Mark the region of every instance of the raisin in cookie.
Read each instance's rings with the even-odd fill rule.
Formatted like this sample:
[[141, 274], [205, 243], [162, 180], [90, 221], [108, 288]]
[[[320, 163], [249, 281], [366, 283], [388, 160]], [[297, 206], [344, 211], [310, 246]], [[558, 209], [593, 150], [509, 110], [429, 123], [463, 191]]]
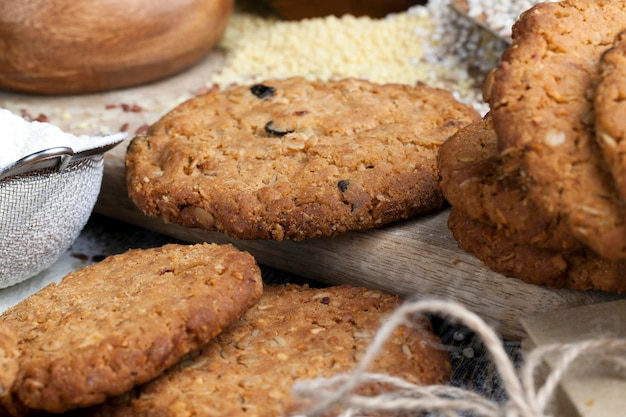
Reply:
[[626, 32], [622, 32], [618, 35], [613, 47], [603, 54], [600, 64], [601, 73], [600, 78], [595, 90], [594, 101], [596, 137], [611, 171], [621, 198], [626, 202], [626, 58]]
[[459, 128], [479, 118], [478, 113], [470, 106], [457, 102], [449, 92], [420, 85], [414, 86], [394, 84], [380, 85], [356, 79], [315, 83], [298, 77], [285, 80], [274, 80], [251, 86], [237, 86], [194, 98], [178, 106], [151, 127], [147, 133], [134, 138], [128, 149], [126, 161], [129, 196], [144, 213], [186, 226], [220, 231], [234, 238], [249, 239], [301, 239], [320, 236], [330, 236], [350, 230], [370, 228], [440, 208], [444, 202], [437, 182], [436, 152], [440, 144]]
[[446, 141], [440, 148], [438, 156], [442, 192], [451, 205], [460, 209], [472, 219], [489, 223], [497, 227], [503, 236], [507, 236], [518, 244], [531, 245], [541, 248], [557, 250], [570, 250], [581, 247], [581, 243], [573, 236], [567, 224], [558, 217], [550, 217], [541, 212], [528, 196], [525, 179], [520, 176], [518, 167], [511, 165], [507, 157], [497, 153], [497, 138], [492, 125], [491, 117], [489, 113], [485, 118], [462, 129]]
[[539, 208], [551, 217], [563, 217], [574, 236], [590, 247], [602, 257], [613, 260], [626, 260], [626, 211], [613, 184], [613, 179], [595, 140], [592, 88], [599, 79], [598, 64], [601, 56], [622, 29], [626, 20], [626, 1], [570, 0], [542, 3], [525, 12], [513, 28], [513, 44], [503, 55], [501, 65], [492, 72], [485, 83], [484, 94], [490, 105], [500, 152], [517, 159], [523, 173], [528, 179], [528, 192]]
[[[373, 338], [382, 321], [400, 302], [397, 297], [363, 288], [342, 286], [315, 289], [304, 286], [289, 285], [285, 286], [267, 286], [259, 303], [248, 311], [244, 317], [201, 349], [155, 380], [139, 388], [129, 395], [110, 401], [98, 410], [97, 416], [177, 416], [208, 415], [274, 417], [303, 411], [291, 392], [294, 382], [345, 373], [353, 369]], [[399, 327], [389, 339], [369, 371], [382, 372], [422, 384], [444, 383], [449, 378], [450, 364], [448, 356], [430, 327], [430, 323], [422, 316], [416, 316], [409, 326]], [[370, 386], [362, 388], [371, 393], [378, 387]]]
[[95, 404], [130, 390], [134, 385], [147, 382], [177, 362], [182, 357], [207, 342], [239, 317], [262, 296], [262, 283], [260, 270], [252, 256], [229, 245], [171, 245], [161, 248], [134, 250], [107, 258], [99, 263], [67, 275], [59, 285], [51, 284], [3, 313], [1, 319], [16, 329], [19, 342], [19, 370], [12, 388], [12, 399], [25, 414], [30, 410], [43, 410], [55, 413]]

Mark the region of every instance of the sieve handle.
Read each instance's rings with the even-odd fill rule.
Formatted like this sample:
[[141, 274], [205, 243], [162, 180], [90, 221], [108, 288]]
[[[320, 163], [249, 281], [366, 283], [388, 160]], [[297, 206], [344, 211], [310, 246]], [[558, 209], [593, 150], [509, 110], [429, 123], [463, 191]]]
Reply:
[[47, 169], [54, 168], [57, 172], [66, 168], [69, 164], [74, 153], [72, 149], [68, 147], [56, 147], [37, 152], [20, 159], [3, 171], [0, 175], [0, 179], [42, 169]]
[[123, 138], [108, 144], [87, 149], [80, 152], [75, 152], [69, 147], [55, 147], [36, 152], [22, 158], [10, 165], [0, 172], [0, 180], [12, 176], [31, 172], [44, 169], [52, 169], [59, 172], [65, 169], [70, 163], [87, 158], [101, 157], [103, 153], [111, 149], [122, 142]]

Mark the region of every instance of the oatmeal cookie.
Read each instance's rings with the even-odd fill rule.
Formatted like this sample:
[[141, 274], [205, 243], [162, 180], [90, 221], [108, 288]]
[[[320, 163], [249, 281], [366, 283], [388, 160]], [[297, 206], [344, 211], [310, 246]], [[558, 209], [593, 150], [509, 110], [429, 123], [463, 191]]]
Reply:
[[26, 410], [42, 410], [57, 413], [102, 402], [108, 397], [119, 395], [129, 390], [135, 385], [149, 381], [177, 362], [186, 354], [197, 349], [237, 319], [260, 298], [262, 291], [261, 272], [252, 256], [229, 245], [204, 244], [192, 245], [171, 244], [160, 248], [131, 250], [67, 275], [59, 285], [50, 285], [4, 312], [0, 318], [16, 329], [20, 353], [19, 368], [12, 390], [13, 401]]
[[239, 239], [301, 239], [320, 236], [332, 236], [346, 231], [370, 228], [441, 208], [443, 200], [438, 184], [436, 153], [439, 145], [459, 128], [479, 118], [478, 113], [470, 106], [457, 102], [449, 92], [420, 85], [378, 84], [356, 79], [322, 82], [307, 81], [301, 77], [282, 80], [274, 80], [251, 86], [238, 86], [197, 97], [179, 105], [131, 143], [126, 158], [128, 191], [131, 198], [144, 213], [189, 227], [216, 230]]
[[11, 390], [17, 375], [19, 367], [18, 359], [19, 357], [19, 351], [17, 347], [18, 341], [17, 335], [14, 329], [7, 323], [0, 321], [0, 407], [12, 413], [16, 413], [17, 411], [11, 399]]
[[626, 32], [621, 32], [617, 37], [614, 46], [604, 53], [600, 62], [600, 78], [595, 90], [594, 101], [596, 137], [611, 171], [621, 198], [626, 202], [626, 70]]
[[528, 196], [525, 179], [521, 177], [518, 167], [506, 157], [497, 153], [497, 139], [489, 113], [485, 118], [461, 129], [441, 146], [438, 156], [438, 163], [441, 179], [440, 183], [443, 194], [450, 204], [464, 212], [473, 220], [489, 223], [498, 228], [500, 234], [513, 240], [518, 244], [535, 246], [539, 248], [558, 250], [572, 250], [582, 245], [571, 233], [567, 224], [558, 217], [550, 217], [541, 212]]
[[539, 208], [551, 217], [562, 217], [574, 236], [593, 249], [598, 255], [611, 260], [626, 260], [626, 211], [613, 184], [612, 176], [595, 140], [593, 109], [593, 88], [599, 79], [598, 64], [601, 56], [622, 29], [626, 20], [626, 1], [569, 0], [539, 4], [525, 12], [514, 26], [512, 46], [503, 54], [501, 65], [494, 70], [486, 81], [484, 90], [485, 98], [490, 105], [500, 153], [516, 158], [522, 172], [528, 179], [528, 192]]
[[[292, 284], [284, 286], [267, 286], [259, 303], [248, 311], [245, 316], [201, 349], [155, 380], [139, 388], [131, 394], [108, 402], [97, 411], [97, 416], [175, 416], [208, 415], [272, 417], [285, 415], [302, 410], [290, 393], [295, 381], [326, 377], [351, 371], [371, 342], [384, 317], [400, 304], [398, 297], [358, 287], [338, 286], [316, 289]], [[416, 315], [410, 326], [398, 328], [387, 343], [370, 370], [385, 373], [423, 384], [444, 383], [449, 378], [450, 368], [449, 358], [425, 317]], [[361, 387], [371, 392], [377, 387]]]
[[507, 276], [517, 278], [534, 285], [543, 285], [553, 288], [568, 288], [581, 291], [590, 290], [600, 290], [608, 292], [621, 293], [626, 292], [626, 262], [612, 262], [601, 258], [591, 251], [584, 248], [571, 251], [548, 250], [531, 245], [519, 244], [505, 235], [494, 225], [472, 219], [460, 209], [452, 207], [448, 221], [448, 225], [460, 247], [478, 258], [487, 266], [493, 270]]

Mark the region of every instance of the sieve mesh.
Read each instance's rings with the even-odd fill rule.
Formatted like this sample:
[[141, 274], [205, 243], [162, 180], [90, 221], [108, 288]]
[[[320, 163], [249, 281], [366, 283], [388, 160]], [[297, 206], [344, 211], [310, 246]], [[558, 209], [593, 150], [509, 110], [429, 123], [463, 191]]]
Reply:
[[51, 169], [38, 171], [6, 178], [0, 181], [0, 289], [16, 284], [39, 273], [50, 266], [69, 248], [88, 220], [99, 193], [103, 172], [103, 156], [98, 156], [80, 160], [71, 164], [61, 172]]

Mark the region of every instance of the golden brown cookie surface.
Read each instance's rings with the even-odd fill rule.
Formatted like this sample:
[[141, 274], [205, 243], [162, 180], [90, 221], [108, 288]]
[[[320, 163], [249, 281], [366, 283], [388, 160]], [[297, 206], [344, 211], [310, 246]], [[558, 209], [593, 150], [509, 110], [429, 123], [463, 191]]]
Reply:
[[0, 408], [11, 414], [17, 413], [12, 398], [11, 391], [19, 369], [19, 359], [18, 340], [16, 332], [8, 323], [0, 322], [0, 402], [1, 406]]
[[615, 43], [608, 51], [604, 53], [600, 62], [600, 78], [595, 90], [594, 102], [596, 137], [613, 175], [617, 189], [622, 199], [626, 200], [626, 57], [626, 33], [622, 32], [617, 37]]
[[459, 128], [480, 117], [474, 109], [455, 100], [450, 93], [418, 85], [414, 87], [396, 84], [380, 85], [353, 79], [331, 82], [311, 82], [298, 77], [251, 86], [239, 86], [195, 98], [179, 106], [153, 125], [147, 134], [134, 139], [127, 152], [127, 178], [129, 194], [138, 207], [147, 214], [186, 226], [221, 231], [232, 237], [250, 239], [299, 239], [337, 234], [349, 230], [369, 228], [440, 208], [444, 202], [437, 183], [436, 152], [440, 144]]
[[490, 268], [507, 276], [516, 278], [535, 285], [543, 285], [553, 288], [568, 288], [581, 291], [596, 290], [619, 293], [626, 293], [626, 281], [623, 277], [626, 273], [626, 262], [612, 262], [601, 258], [589, 250], [581, 249], [570, 251], [549, 250], [528, 244], [519, 244], [492, 224], [474, 220], [461, 210], [453, 207], [450, 214], [448, 224], [460, 247], [478, 258]]
[[500, 151], [518, 159], [520, 167], [528, 178], [529, 194], [539, 208], [552, 217], [562, 216], [568, 224], [573, 235], [589, 246], [602, 257], [614, 260], [626, 260], [626, 211], [613, 185], [611, 174], [596, 143], [593, 112], [593, 88], [599, 77], [598, 64], [601, 56], [622, 29], [626, 14], [626, 2], [612, 1], [570, 0], [560, 2], [539, 4], [523, 14], [513, 29], [513, 43], [503, 56], [501, 65], [493, 72], [486, 85], [485, 94], [491, 108]]
[[12, 389], [13, 398], [27, 409], [48, 411], [56, 413], [101, 402], [108, 397], [122, 394], [135, 385], [147, 382], [178, 361], [181, 357], [205, 343], [238, 318], [261, 297], [262, 285], [260, 270], [251, 256], [228, 245], [172, 245], [159, 248], [135, 250], [109, 257], [99, 263], [69, 274], [59, 285], [51, 284], [3, 313], [1, 319], [16, 329], [19, 342], [20, 368]]
[[[289, 393], [295, 381], [330, 376], [351, 371], [371, 341], [384, 317], [400, 303], [397, 297], [366, 289], [343, 286], [315, 289], [293, 285], [266, 287], [262, 298], [243, 318], [208, 344], [195, 356], [189, 358], [135, 393], [101, 409], [99, 416], [160, 416], [227, 415], [232, 417], [253, 415], [257, 417], [287, 415], [297, 407]], [[396, 330], [370, 370], [405, 378], [410, 381], [428, 384], [445, 382], [449, 376], [450, 368], [449, 358], [424, 317], [416, 317], [413, 326], [403, 327]]]
[[574, 238], [568, 226], [558, 217], [551, 217], [542, 212], [528, 196], [526, 180], [520, 175], [519, 168], [504, 155], [497, 153], [497, 138], [489, 114], [485, 118], [461, 129], [441, 146], [438, 157], [442, 192], [451, 205], [467, 214], [471, 219], [488, 223], [497, 227], [501, 235], [513, 240], [519, 244], [554, 250], [571, 250], [581, 246], [580, 242]]

